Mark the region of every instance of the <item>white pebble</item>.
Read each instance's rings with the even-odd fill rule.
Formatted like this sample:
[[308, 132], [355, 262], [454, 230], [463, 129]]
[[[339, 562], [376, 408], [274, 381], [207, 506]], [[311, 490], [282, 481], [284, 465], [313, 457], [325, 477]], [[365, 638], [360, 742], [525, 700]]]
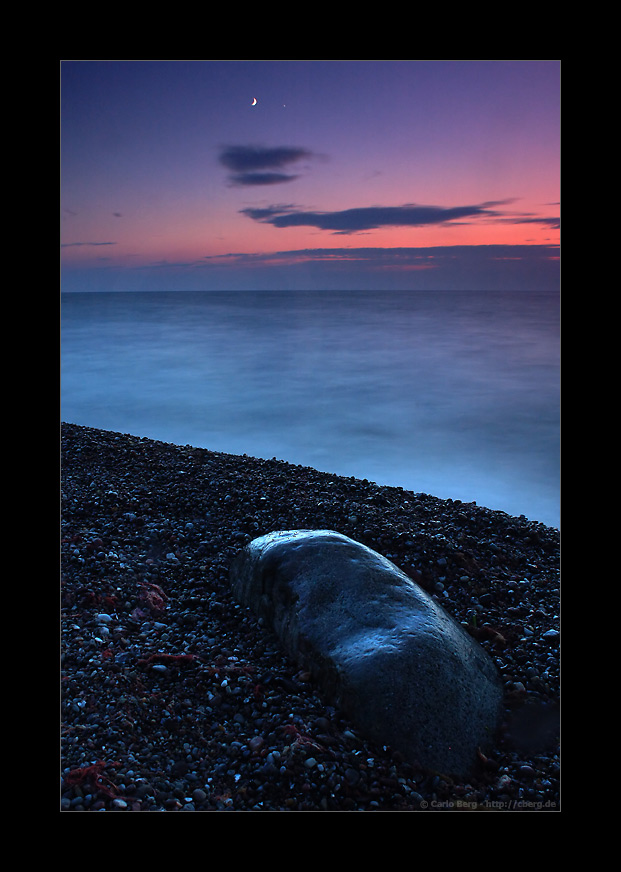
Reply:
[[112, 801], [111, 806], [112, 808], [121, 810], [128, 808], [128, 804], [122, 799], [117, 798]]

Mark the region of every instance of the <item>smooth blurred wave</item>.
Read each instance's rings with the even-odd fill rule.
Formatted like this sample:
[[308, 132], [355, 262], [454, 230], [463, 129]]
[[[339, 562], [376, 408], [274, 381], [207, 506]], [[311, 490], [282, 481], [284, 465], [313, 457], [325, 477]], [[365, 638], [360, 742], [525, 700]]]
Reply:
[[526, 292], [208, 292], [62, 294], [61, 303], [61, 418], [65, 421], [230, 453], [280, 459], [330, 472], [486, 506], [555, 526], [560, 524], [559, 298], [557, 294]]

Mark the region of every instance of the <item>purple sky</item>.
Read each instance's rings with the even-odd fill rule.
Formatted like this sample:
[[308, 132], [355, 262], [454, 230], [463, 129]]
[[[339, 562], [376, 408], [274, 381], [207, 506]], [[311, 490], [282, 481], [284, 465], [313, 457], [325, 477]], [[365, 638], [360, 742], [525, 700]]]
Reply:
[[61, 66], [61, 176], [62, 290], [190, 290], [276, 288], [529, 288], [540, 290], [558, 288], [560, 168], [560, 61], [253, 61], [62, 61]]

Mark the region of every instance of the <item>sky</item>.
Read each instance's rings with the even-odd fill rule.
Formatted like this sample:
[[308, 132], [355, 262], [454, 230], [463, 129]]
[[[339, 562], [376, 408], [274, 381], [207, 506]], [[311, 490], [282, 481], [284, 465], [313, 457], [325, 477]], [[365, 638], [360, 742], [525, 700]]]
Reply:
[[559, 286], [560, 198], [560, 61], [266, 61], [66, 61], [60, 63], [61, 291], [313, 289], [469, 289], [552, 290]]

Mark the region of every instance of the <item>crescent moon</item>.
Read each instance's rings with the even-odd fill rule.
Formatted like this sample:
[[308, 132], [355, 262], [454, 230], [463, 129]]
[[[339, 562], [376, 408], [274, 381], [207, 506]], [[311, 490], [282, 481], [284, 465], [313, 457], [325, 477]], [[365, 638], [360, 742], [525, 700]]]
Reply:
[[253, 98], [253, 101], [251, 105], [253, 106], [257, 104], [257, 102], [256, 98]]

